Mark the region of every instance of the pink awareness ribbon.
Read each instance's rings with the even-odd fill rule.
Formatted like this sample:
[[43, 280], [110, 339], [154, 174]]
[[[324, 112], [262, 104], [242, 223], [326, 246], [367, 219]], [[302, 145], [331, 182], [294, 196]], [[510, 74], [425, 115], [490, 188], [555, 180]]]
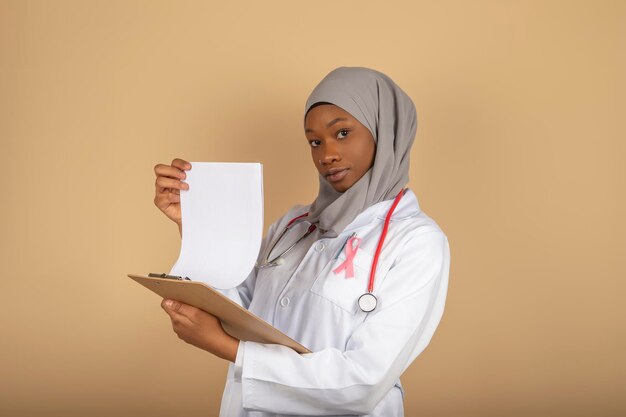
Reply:
[[[343, 263], [333, 270], [333, 273], [337, 274], [345, 270], [345, 278], [353, 278], [354, 276], [353, 258], [355, 257], [357, 251], [360, 244], [361, 238], [356, 237], [352, 237], [346, 242], [345, 249], [346, 258]], [[352, 245], [355, 243], [356, 241], [356, 245]]]

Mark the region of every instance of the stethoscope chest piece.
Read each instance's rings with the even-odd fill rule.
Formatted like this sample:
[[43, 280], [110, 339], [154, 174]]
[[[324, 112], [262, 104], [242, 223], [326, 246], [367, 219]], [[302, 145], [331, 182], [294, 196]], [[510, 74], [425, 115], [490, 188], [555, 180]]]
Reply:
[[358, 300], [358, 304], [360, 308], [363, 312], [369, 312], [373, 311], [376, 307], [377, 303], [377, 298], [371, 293], [367, 292], [360, 296]]

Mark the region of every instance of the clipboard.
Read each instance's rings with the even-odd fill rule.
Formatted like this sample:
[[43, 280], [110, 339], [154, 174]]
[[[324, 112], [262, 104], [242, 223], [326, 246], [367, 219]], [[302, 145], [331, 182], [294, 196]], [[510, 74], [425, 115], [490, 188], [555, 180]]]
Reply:
[[312, 352], [271, 325], [203, 282], [192, 281], [185, 277], [152, 273], [148, 275], [126, 274], [130, 278], [164, 298], [176, 300], [203, 310], [219, 318], [225, 331], [230, 335], [240, 340], [283, 345], [293, 349], [300, 354]]

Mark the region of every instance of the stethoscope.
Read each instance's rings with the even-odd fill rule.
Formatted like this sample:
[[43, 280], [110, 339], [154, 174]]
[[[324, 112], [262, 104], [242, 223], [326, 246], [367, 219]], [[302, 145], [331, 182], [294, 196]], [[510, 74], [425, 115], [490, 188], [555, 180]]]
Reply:
[[[381, 235], [373, 258], [367, 292], [361, 295], [358, 300], [358, 305], [363, 312], [371, 312], [376, 308], [378, 301], [376, 297], [373, 293], [375, 276], [378, 259], [387, 233], [390, 220], [395, 209], [407, 189], [402, 189], [395, 198], [386, 216]], [[276, 257], [269, 261], [269, 256], [286, 233], [296, 222], [307, 217], [309, 213], [308, 212], [294, 218], [289, 221], [283, 230], [274, 241], [266, 255], [263, 263], [257, 263], [257, 267], [261, 269], [269, 267], [282, 265], [284, 262], [284, 256], [301, 241], [311, 234], [316, 228], [316, 224], [311, 224], [305, 233], [296, 241]]]
[[274, 250], [276, 246], [288, 230], [299, 220], [307, 217], [309, 213], [308, 212], [291, 219], [280, 234], [274, 241], [270, 249], [266, 254], [264, 262], [256, 265], [259, 269], [261, 269], [269, 267], [282, 265], [284, 261], [283, 257], [294, 247], [301, 241], [313, 232], [316, 228], [316, 224], [311, 224], [303, 236], [301, 237], [285, 250], [272, 260], [268, 260], [269, 256]]

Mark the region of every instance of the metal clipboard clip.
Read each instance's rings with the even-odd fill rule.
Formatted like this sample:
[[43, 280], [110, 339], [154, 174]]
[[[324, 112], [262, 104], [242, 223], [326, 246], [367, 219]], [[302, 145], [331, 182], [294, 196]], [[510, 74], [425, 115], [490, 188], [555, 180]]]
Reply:
[[177, 276], [173, 275], [169, 275], [164, 273], [159, 274], [157, 273], [149, 273], [148, 276], [151, 277], [164, 278], [168, 279], [183, 280], [191, 281], [190, 278], [186, 277]]

